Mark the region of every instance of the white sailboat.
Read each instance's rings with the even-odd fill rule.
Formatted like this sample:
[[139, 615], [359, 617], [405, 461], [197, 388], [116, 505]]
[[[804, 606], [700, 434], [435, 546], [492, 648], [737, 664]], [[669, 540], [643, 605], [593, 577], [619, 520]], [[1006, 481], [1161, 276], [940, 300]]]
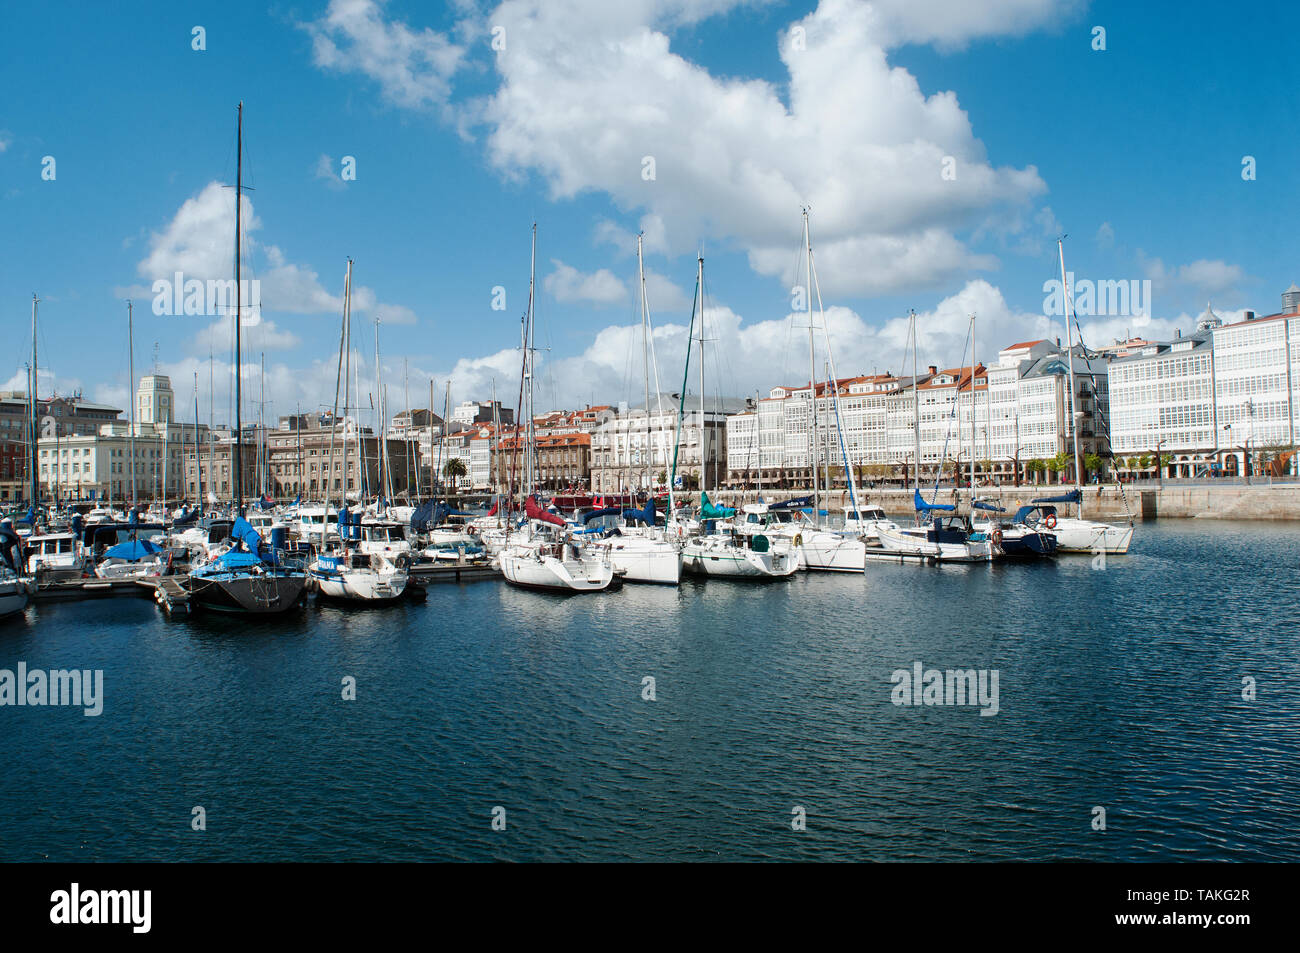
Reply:
[[1063, 252], [1063, 239], [1057, 239], [1062, 280], [1063, 313], [1067, 323], [1067, 364], [1071, 394], [1070, 405], [1073, 412], [1070, 427], [1073, 443], [1076, 483], [1072, 492], [1060, 496], [1032, 500], [1036, 504], [1073, 503], [1076, 508], [1074, 516], [1058, 516], [1053, 505], [1040, 509], [1043, 527], [1057, 538], [1057, 552], [1123, 554], [1127, 552], [1134, 534], [1134, 525], [1122, 526], [1084, 519], [1082, 508], [1083, 461], [1079, 451], [1078, 428], [1084, 413], [1076, 406], [1078, 392], [1075, 385], [1073, 341], [1073, 310]]
[[497, 558], [505, 580], [518, 587], [553, 592], [591, 592], [606, 590], [618, 579], [608, 555], [592, 551], [574, 537], [564, 520], [542, 510], [532, 495], [534, 480], [534, 414], [533, 399], [536, 226], [534, 222], [532, 233], [528, 306], [522, 328], [523, 361], [521, 380], [526, 439], [523, 483], [527, 529], [525, 534], [508, 534]]

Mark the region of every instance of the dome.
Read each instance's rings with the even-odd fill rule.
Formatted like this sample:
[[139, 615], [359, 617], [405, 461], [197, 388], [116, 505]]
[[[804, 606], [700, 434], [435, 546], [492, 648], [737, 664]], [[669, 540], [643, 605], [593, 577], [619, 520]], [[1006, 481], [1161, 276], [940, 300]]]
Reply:
[[1196, 329], [1198, 333], [1213, 329], [1222, 326], [1222, 321], [1213, 311], [1208, 301], [1205, 312], [1198, 319], [1197, 325]]

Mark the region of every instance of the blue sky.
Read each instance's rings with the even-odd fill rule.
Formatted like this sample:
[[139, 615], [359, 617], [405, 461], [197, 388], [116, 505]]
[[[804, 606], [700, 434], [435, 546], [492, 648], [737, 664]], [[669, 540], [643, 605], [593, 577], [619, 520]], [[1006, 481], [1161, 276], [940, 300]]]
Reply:
[[[15, 387], [30, 349], [30, 295], [40, 294], [42, 386], [120, 402], [126, 398], [125, 296], [135, 298], [137, 371], [158, 362], [187, 406], [196, 370], [205, 419], [211, 353], [217, 419], [228, 417], [229, 318], [153, 315], [149, 287], [180, 263], [196, 278], [229, 277], [236, 101], [245, 101], [245, 181], [256, 226], [246, 230], [245, 275], [263, 280], [263, 317], [246, 332], [246, 363], [266, 354], [269, 414], [332, 400], [344, 259], [355, 258], [354, 338], [366, 363], [362, 392], [373, 392], [373, 324], [377, 312], [391, 409], [404, 405], [401, 382], [409, 370], [414, 404], [451, 378], [453, 400], [486, 396], [492, 381], [508, 404], [518, 391], [518, 322], [527, 298], [529, 225], [538, 221], [538, 343], [547, 346], [537, 406], [636, 400], [643, 389], [630, 236], [644, 227], [660, 382], [675, 390], [680, 378], [698, 248], [706, 258], [711, 351], [706, 389], [740, 394], [807, 379], [806, 345], [790, 325], [802, 202], [809, 203], [818, 271], [839, 374], [902, 369], [903, 314], [921, 313], [922, 364], [962, 360], [968, 312], [976, 312], [981, 359], [1011, 341], [1065, 332], [1043, 313], [1043, 282], [1057, 276], [1055, 237], [1064, 231], [1070, 271], [1097, 280], [1152, 280], [1152, 314], [1083, 317], [1089, 344], [1131, 331], [1156, 338], [1190, 327], [1208, 299], [1229, 318], [1246, 308], [1272, 313], [1300, 271], [1294, 240], [1295, 144], [1300, 135], [1292, 65], [1300, 12], [1272, 5], [1168, 4], [991, 0], [975, 10], [958, 0], [797, 3], [675, 2], [457, 4], [339, 0], [333, 3], [47, 4], [9, 9], [0, 49], [0, 294], [9, 347], [0, 378]], [[356, 157], [356, 180], [338, 179], [343, 156]], [[505, 27], [506, 50], [492, 51], [492, 26]], [[206, 50], [191, 49], [194, 25], [206, 29]], [[1255, 157], [1256, 179], [1242, 179], [1243, 156]], [[506, 309], [491, 309], [494, 287], [506, 288]], [[55, 179], [42, 180], [43, 157], [55, 158]], [[655, 157], [655, 179], [643, 178], [643, 156]], [[941, 178], [942, 157], [951, 155], [956, 177]], [[1095, 26], [1105, 27], [1105, 50], [1093, 50]]]

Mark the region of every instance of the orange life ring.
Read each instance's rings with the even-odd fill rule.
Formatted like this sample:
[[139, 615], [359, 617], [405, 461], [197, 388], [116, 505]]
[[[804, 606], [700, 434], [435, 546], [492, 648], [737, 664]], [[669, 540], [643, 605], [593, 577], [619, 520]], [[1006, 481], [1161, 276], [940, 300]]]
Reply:
[[1054, 529], [1057, 524], [1057, 518], [1055, 513], [1049, 513], [1046, 517], [1044, 522], [1048, 529]]
[[992, 534], [992, 540], [994, 544], [1001, 545], [1003, 538], [1003, 534], [1001, 529], [995, 529]]

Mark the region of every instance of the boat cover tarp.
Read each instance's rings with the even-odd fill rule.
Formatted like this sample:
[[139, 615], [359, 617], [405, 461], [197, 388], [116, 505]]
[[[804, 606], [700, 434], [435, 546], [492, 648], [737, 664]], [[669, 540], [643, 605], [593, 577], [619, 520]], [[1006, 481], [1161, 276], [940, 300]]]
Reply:
[[720, 519], [726, 519], [734, 516], [736, 512], [735, 508], [731, 507], [722, 507], [716, 506], [710, 502], [706, 492], [702, 492], [700, 506], [698, 515], [701, 520]]
[[609, 516], [616, 516], [626, 512], [617, 507], [607, 507], [593, 510], [583, 515], [582, 519], [584, 523], [588, 523], [594, 520]]
[[986, 511], [1000, 513], [1006, 512], [1005, 508], [999, 506], [994, 503], [987, 501], [974, 501], [973, 508]]
[[1071, 504], [1080, 502], [1082, 495], [1080, 490], [1076, 488], [1068, 493], [1056, 496], [1031, 499], [1031, 503], [1062, 503]]
[[811, 497], [796, 498], [771, 504], [768, 507], [769, 511], [773, 511], [791, 509], [800, 509], [807, 507], [811, 504]]
[[121, 559], [131, 561], [139, 561], [159, 554], [162, 550], [149, 540], [135, 540], [117, 544], [107, 549], [104, 554], [104, 559]]
[[919, 511], [955, 511], [957, 505], [953, 504], [944, 504], [930, 503], [925, 501], [920, 493], [919, 489], [914, 489], [914, 502], [915, 508]]
[[640, 522], [650, 526], [654, 526], [656, 521], [656, 506], [652, 497], [642, 509], [623, 509], [622, 514], [625, 519], [630, 522]]
[[1014, 517], [1014, 522], [1018, 524], [1024, 524], [1028, 516], [1036, 511], [1040, 511], [1040, 517], [1045, 519], [1049, 515], [1055, 515], [1057, 509], [1053, 506], [1047, 505], [1038, 506], [1032, 505], [1026, 505], [1018, 508]]
[[181, 526], [196, 522], [200, 515], [197, 507], [196, 509], [185, 512], [173, 521], [173, 526]]
[[558, 515], [547, 512], [540, 507], [533, 496], [529, 496], [525, 502], [525, 512], [528, 519], [544, 521], [562, 527], [566, 525], [565, 521]]

